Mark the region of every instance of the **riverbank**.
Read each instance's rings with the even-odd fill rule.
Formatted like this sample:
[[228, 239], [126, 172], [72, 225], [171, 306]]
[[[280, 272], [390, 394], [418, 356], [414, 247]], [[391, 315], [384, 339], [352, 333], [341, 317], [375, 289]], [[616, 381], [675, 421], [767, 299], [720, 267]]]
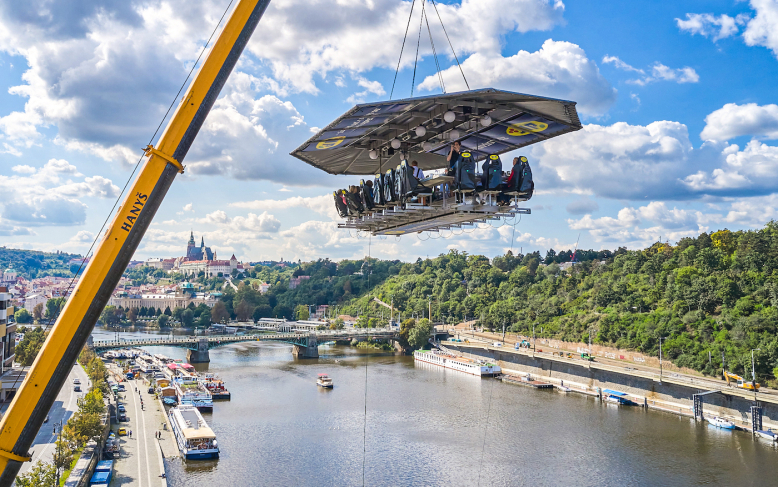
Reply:
[[[719, 381], [671, 374], [659, 375], [659, 371], [652, 371], [583, 360], [555, 354], [524, 349], [519, 350], [485, 343], [464, 342], [443, 342], [444, 346], [471, 358], [494, 360], [503, 369], [519, 375], [528, 374], [536, 379], [556, 384], [561, 384], [591, 394], [603, 389], [612, 389], [626, 393], [638, 403], [648, 408], [686, 416], [693, 416], [693, 406], [692, 395], [707, 391], [716, 391], [705, 396], [703, 402], [703, 412], [705, 416], [716, 416], [723, 417], [735, 423], [741, 429], [751, 430], [751, 407], [754, 402], [754, 393], [732, 387], [728, 388]], [[763, 410], [763, 428], [778, 429], [778, 395], [762, 392], [756, 394], [756, 398]]]

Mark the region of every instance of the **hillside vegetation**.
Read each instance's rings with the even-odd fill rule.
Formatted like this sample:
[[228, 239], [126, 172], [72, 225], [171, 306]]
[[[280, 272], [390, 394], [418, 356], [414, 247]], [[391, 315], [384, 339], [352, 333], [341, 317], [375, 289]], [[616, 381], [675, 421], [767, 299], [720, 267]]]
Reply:
[[[590, 335], [595, 343], [657, 355], [660, 336], [663, 340], [663, 356], [679, 366], [692, 368], [710, 375], [720, 373], [723, 353], [727, 368], [750, 378], [752, 348], [756, 350], [757, 379], [774, 378], [778, 372], [778, 222], [769, 222], [761, 231], [722, 231], [683, 239], [674, 246], [659, 242], [644, 250], [630, 251], [623, 248], [598, 255], [565, 271], [560, 270], [557, 254], [550, 250], [545, 258], [538, 253], [497, 257], [490, 262], [487, 258], [454, 251], [436, 258], [403, 265], [398, 275], [377, 286], [372, 293], [387, 303], [393, 298], [395, 306], [404, 313], [425, 314], [431, 297], [434, 318], [452, 321], [475, 318], [488, 328], [501, 329], [504, 322], [509, 330], [530, 334], [534, 324], [537, 336], [587, 342]], [[350, 306], [351, 312], [370, 308], [374, 314], [380, 309], [364, 295]]]
[[51, 253], [31, 250], [11, 249], [0, 247], [0, 272], [8, 268], [13, 268], [19, 275], [29, 279], [46, 276], [68, 277], [72, 277], [78, 269], [78, 265], [70, 265], [69, 260], [83, 257], [81, 255], [58, 252]]

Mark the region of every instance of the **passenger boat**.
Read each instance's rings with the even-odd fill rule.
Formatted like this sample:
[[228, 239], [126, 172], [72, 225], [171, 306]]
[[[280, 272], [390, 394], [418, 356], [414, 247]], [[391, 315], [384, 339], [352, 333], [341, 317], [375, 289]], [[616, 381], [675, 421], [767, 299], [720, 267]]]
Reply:
[[141, 372], [146, 373], [150, 373], [155, 372], [159, 370], [157, 366], [154, 362], [152, 357], [148, 355], [139, 355], [135, 360], [136, 364], [139, 368]]
[[207, 424], [196, 407], [183, 404], [170, 410], [169, 414], [172, 428], [178, 447], [183, 457], [187, 460], [197, 460], [218, 458], [220, 453], [214, 432]]
[[178, 401], [180, 405], [190, 405], [195, 407], [201, 411], [205, 411], [209, 412], [213, 410], [213, 402], [212, 394], [201, 384], [196, 376], [188, 375], [182, 375], [174, 378], [172, 382], [175, 390]]
[[774, 442], [778, 441], [778, 434], [774, 433], [770, 429], [766, 430], [757, 430], [755, 431], [756, 435], [760, 437], [769, 441]]
[[326, 374], [318, 374], [317, 384], [319, 387], [328, 388], [333, 388], [333, 380]]
[[558, 391], [559, 392], [566, 393], [571, 392], [571, 389], [568, 387], [561, 385], [560, 386], [556, 386], [556, 388]]
[[637, 406], [638, 404], [630, 399], [629, 399], [627, 394], [623, 392], [607, 389], [602, 389], [603, 397], [603, 401], [615, 403], [622, 405]]
[[709, 417], [705, 419], [714, 426], [718, 427], [718, 428], [731, 430], [735, 429], [735, 424], [732, 422], [723, 419], [716, 416], [711, 418]]
[[478, 361], [463, 357], [459, 357], [437, 350], [430, 350], [428, 351], [418, 350], [414, 352], [414, 360], [422, 362], [478, 376], [493, 376], [501, 374], [501, 368], [494, 364], [481, 360]]
[[204, 377], [199, 378], [200, 381], [211, 394], [214, 400], [224, 399], [227, 400], [231, 399], [231, 393], [227, 390], [223, 381], [212, 373], [206, 373]]

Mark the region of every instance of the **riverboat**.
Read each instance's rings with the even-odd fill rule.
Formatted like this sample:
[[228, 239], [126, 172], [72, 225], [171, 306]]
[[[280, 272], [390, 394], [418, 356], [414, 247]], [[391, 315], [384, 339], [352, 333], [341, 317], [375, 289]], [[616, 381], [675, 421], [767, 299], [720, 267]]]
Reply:
[[151, 373], [155, 372], [159, 370], [153, 360], [151, 356], [147, 355], [139, 355], [135, 360], [136, 364], [139, 368], [141, 372], [146, 373]]
[[501, 368], [497, 365], [480, 360], [478, 361], [463, 357], [459, 357], [436, 350], [424, 351], [420, 350], [414, 352], [414, 360], [478, 376], [493, 376], [501, 374]]
[[318, 374], [317, 385], [317, 386], [325, 388], [333, 388], [333, 380], [326, 374]]
[[735, 423], [731, 422], [718, 417], [713, 417], [711, 418], [709, 417], [705, 419], [712, 425], [722, 429], [732, 430], [735, 429]]
[[196, 376], [190, 375], [182, 375], [174, 378], [172, 382], [175, 390], [178, 401], [180, 405], [190, 405], [195, 407], [201, 411], [209, 412], [213, 410], [213, 401], [212, 394], [200, 382]]
[[774, 442], [778, 441], [778, 434], [777, 434], [769, 429], [767, 430], [756, 430], [755, 433], [757, 436], [761, 438], [769, 441]]
[[227, 400], [231, 399], [231, 393], [227, 390], [223, 381], [212, 373], [206, 373], [204, 377], [200, 377], [199, 380], [212, 395], [213, 400]]
[[603, 396], [603, 400], [607, 402], [617, 403], [621, 405], [636, 406], [639, 404], [634, 401], [629, 399], [627, 394], [623, 392], [606, 389], [602, 389]]
[[183, 457], [187, 460], [197, 460], [218, 458], [220, 452], [214, 432], [207, 424], [196, 407], [189, 405], [183, 404], [171, 409], [169, 413], [172, 429], [179, 449]]

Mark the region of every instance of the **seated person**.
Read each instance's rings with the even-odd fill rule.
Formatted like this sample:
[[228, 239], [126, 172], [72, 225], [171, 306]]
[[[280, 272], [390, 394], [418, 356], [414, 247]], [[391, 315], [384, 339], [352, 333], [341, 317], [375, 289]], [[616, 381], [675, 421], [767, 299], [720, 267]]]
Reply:
[[460, 156], [461, 148], [461, 143], [457, 141], [451, 144], [449, 153], [447, 156], [448, 168], [447, 175], [453, 176], [455, 173], [456, 164]]
[[[511, 172], [504, 186], [504, 190], [509, 192], [517, 190], [520, 182], [522, 165], [519, 157], [514, 157]], [[498, 203], [503, 205], [509, 203], [512, 198], [508, 195], [502, 193], [498, 195]]]
[[411, 168], [413, 176], [418, 180], [420, 180], [424, 178], [424, 176], [423, 172], [418, 166], [418, 162], [414, 160], [414, 161], [411, 162]]

